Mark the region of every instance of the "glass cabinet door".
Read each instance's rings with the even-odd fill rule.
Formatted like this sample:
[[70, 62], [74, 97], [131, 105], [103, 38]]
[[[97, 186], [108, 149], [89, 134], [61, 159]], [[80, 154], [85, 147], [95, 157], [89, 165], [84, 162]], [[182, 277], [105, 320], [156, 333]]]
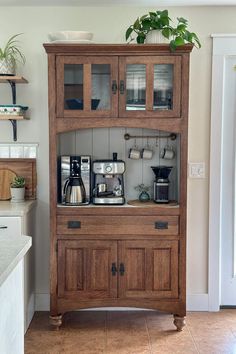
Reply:
[[120, 95], [119, 116], [124, 117], [133, 117], [137, 118], [142, 117], [180, 117], [181, 80], [181, 57], [168, 57], [154, 56], [149, 58], [141, 57], [131, 57], [121, 58], [120, 63]]
[[91, 117], [95, 116], [99, 117], [113, 117], [117, 115], [117, 109], [118, 93], [117, 89], [118, 67], [118, 58], [98, 57], [78, 57], [64, 56], [58, 58], [57, 69], [57, 117]]

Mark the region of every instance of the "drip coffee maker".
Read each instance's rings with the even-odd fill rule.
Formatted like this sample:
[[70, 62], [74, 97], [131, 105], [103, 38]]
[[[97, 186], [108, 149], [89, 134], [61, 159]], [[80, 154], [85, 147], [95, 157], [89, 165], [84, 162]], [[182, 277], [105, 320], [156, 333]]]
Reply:
[[168, 203], [169, 201], [169, 184], [170, 184], [169, 180], [169, 176], [173, 167], [169, 166], [151, 166], [156, 178], [154, 182], [154, 202], [159, 203]]

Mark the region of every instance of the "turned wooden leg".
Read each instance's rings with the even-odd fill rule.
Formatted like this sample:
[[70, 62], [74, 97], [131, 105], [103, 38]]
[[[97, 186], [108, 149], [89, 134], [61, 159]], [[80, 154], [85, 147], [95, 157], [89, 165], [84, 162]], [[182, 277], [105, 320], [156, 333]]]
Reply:
[[185, 317], [181, 317], [177, 315], [174, 315], [174, 320], [173, 322], [177, 329], [177, 331], [182, 331], [184, 326], [185, 326], [186, 322], [185, 321]]
[[54, 316], [49, 316], [50, 322], [50, 324], [53, 330], [59, 330], [59, 329], [62, 324], [62, 314]]

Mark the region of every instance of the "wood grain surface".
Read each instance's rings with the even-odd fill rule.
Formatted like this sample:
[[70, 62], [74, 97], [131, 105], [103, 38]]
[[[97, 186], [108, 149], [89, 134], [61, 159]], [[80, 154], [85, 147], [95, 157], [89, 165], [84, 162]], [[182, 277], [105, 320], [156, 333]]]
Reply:
[[7, 200], [11, 199], [10, 185], [13, 180], [16, 176], [16, 173], [8, 169], [0, 169], [0, 200]]
[[[24, 177], [26, 182], [25, 189], [25, 199], [36, 199], [36, 187], [37, 183], [36, 170], [36, 159], [22, 158], [0, 158], [0, 170], [7, 169], [11, 170], [14, 173], [18, 176], [22, 176]], [[0, 183], [1, 185], [1, 180]]]

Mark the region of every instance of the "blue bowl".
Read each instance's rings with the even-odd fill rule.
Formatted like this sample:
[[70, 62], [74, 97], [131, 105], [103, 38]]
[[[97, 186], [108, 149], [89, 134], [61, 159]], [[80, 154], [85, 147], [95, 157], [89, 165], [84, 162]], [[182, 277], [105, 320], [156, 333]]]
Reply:
[[[74, 110], [83, 110], [83, 99], [80, 99], [74, 98], [72, 99], [67, 99], [65, 100], [67, 105], [69, 109]], [[91, 108], [92, 110], [96, 110], [99, 104], [100, 100], [101, 99], [92, 99], [91, 102]]]

